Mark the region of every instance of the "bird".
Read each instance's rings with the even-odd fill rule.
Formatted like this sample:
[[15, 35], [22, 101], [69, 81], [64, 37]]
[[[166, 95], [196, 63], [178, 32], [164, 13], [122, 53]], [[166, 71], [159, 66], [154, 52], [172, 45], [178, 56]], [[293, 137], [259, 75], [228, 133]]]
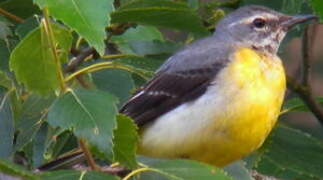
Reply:
[[284, 68], [281, 59], [277, 56], [278, 49], [287, 32], [295, 25], [318, 18], [313, 15], [304, 15], [290, 16], [262, 6], [251, 5], [240, 8], [227, 15], [217, 24], [215, 32], [210, 36], [192, 43], [183, 48], [167, 59], [156, 72], [154, 77], [135, 93], [120, 109], [120, 113], [130, 116], [138, 126], [140, 138], [137, 151], [142, 155], [159, 158], [179, 158], [195, 160], [221, 167], [240, 159], [259, 148], [274, 127], [279, 115], [283, 101], [286, 88], [286, 81]]
[[[296, 25], [307, 21], [317, 19], [315, 15], [298, 15], [294, 16], [286, 15], [265, 7], [256, 5], [247, 5], [240, 8], [228, 14], [216, 25], [216, 29], [211, 36], [196, 41], [180, 49], [166, 60], [151, 79], [129, 98], [120, 109], [120, 113], [130, 117], [138, 127], [139, 139], [137, 153], [149, 157], [172, 159], [187, 159], [199, 161], [219, 167], [223, 167], [246, 156], [260, 147], [273, 128], [279, 116], [286, 88], [286, 81], [284, 68], [281, 59], [277, 56], [278, 49], [287, 32]], [[84, 157], [81, 151], [71, 154], [38, 167], [40, 171], [58, 168], [62, 165]]]

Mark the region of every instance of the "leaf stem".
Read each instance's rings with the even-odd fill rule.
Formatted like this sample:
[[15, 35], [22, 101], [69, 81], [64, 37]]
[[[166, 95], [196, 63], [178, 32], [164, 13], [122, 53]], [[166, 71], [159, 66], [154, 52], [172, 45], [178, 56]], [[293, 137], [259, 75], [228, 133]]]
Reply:
[[56, 41], [55, 40], [54, 34], [51, 26], [50, 21], [48, 9], [46, 6], [43, 10], [44, 17], [44, 21], [43, 22], [46, 33], [49, 39], [49, 46], [52, 52], [54, 59], [56, 67], [57, 78], [58, 78], [60, 85], [61, 91], [64, 92], [66, 91], [66, 87], [64, 79], [64, 76], [62, 71], [61, 64], [59, 59], [57, 50], [55, 44]]
[[25, 20], [7, 11], [2, 8], [0, 8], [0, 14], [19, 23], [24, 23], [25, 21]]
[[155, 170], [150, 168], [144, 167], [145, 168], [140, 168], [135, 170], [130, 173], [125, 177], [121, 180], [128, 180], [132, 177], [142, 172], [149, 171], [157, 171]]
[[113, 62], [104, 62], [100, 63], [94, 64], [79, 70], [65, 78], [65, 82], [67, 82], [71, 80], [77, 76], [82, 74], [87, 73], [95, 72], [100, 70], [112, 68], [125, 70], [126, 71], [138, 74], [140, 76], [145, 79], [147, 79], [147, 77], [143, 74], [138, 71], [135, 70], [125, 65], [120, 64]]
[[92, 155], [87, 146], [86, 141], [85, 143], [84, 139], [80, 139], [79, 142], [79, 144], [81, 148], [84, 153], [86, 160], [88, 164], [91, 168], [93, 170], [99, 171], [100, 170], [98, 166], [96, 164]]
[[115, 55], [111, 55], [101, 56], [101, 59], [116, 59], [120, 58], [133, 57], [138, 57], [138, 56], [131, 54], [113, 54]]

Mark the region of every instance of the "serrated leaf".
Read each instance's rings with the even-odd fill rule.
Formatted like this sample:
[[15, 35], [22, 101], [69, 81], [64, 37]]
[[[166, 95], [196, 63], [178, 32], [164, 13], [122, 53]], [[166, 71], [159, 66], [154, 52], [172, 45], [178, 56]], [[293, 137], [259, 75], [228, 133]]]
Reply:
[[105, 70], [99, 71], [92, 74], [93, 81], [98, 89], [102, 90], [107, 91], [115, 95], [119, 99], [120, 103], [120, 105], [124, 102], [130, 97], [130, 93], [133, 88], [134, 90], [134, 83], [129, 72], [117, 69], [107, 69]]
[[180, 45], [169, 41], [163, 42], [155, 40], [153, 41], [131, 41], [130, 40], [129, 45], [133, 52], [140, 56], [155, 55], [159, 55], [163, 54], [170, 55], [180, 48]]
[[175, 2], [166, 0], [153, 0], [155, 1], [147, 0], [136, 0], [128, 3], [122, 6], [116, 11], [111, 14], [113, 24], [114, 23], [122, 23], [131, 22], [149, 25], [151, 25], [170, 28], [198, 34], [204, 35], [208, 34], [206, 29], [204, 28], [200, 19], [194, 11], [188, 7], [186, 3]]
[[67, 25], [73, 29], [81, 36], [88, 41], [90, 45], [94, 47], [102, 56], [105, 51], [105, 47], [104, 40], [106, 36], [105, 28], [109, 25], [110, 19], [109, 14], [114, 10], [113, 5], [113, 0], [77, 0], [35, 0], [36, 3], [42, 7], [48, 7], [50, 14], [57, 19], [63, 21]]
[[[305, 112], [309, 111], [309, 109], [307, 105], [299, 98], [292, 98], [290, 99], [284, 104], [283, 108], [282, 113], [291, 112]], [[323, 97], [318, 97], [317, 96], [316, 101], [319, 103], [323, 105]]]
[[22, 106], [22, 109], [19, 117], [16, 122], [16, 129], [20, 132], [17, 134], [15, 148], [17, 150], [21, 150], [27, 143], [31, 142], [38, 130], [42, 124], [49, 107], [53, 101], [54, 100], [54, 96], [45, 97], [41, 97], [37, 95], [30, 95], [24, 102]]
[[323, 165], [323, 143], [319, 140], [306, 133], [300, 131], [295, 129], [280, 125], [274, 129], [272, 133], [258, 153], [251, 164], [254, 169], [263, 174], [273, 176], [284, 179], [319, 179], [323, 178], [323, 173], [322, 169]]
[[35, 180], [38, 178], [31, 172], [26, 170], [22, 167], [12, 163], [6, 160], [1, 160], [0, 158], [0, 172], [4, 172], [2, 173], [7, 174], [15, 176], [22, 177], [27, 180]]
[[60, 170], [58, 171], [46, 172], [39, 175], [40, 179], [41, 180], [66, 180], [64, 179], [73, 180], [119, 180], [119, 178], [115, 176], [110, 175], [105, 173], [93, 171], [80, 171], [64, 170]]
[[117, 116], [117, 127], [114, 131], [113, 145], [113, 149], [114, 161], [118, 162], [122, 165], [127, 167], [131, 169], [133, 169], [137, 167], [136, 154], [136, 149], [138, 140], [137, 127], [134, 123], [133, 120], [128, 117], [125, 116], [121, 114]]
[[72, 129], [74, 133], [77, 137], [86, 139], [90, 143], [96, 146], [103, 152], [107, 153], [111, 151], [113, 130], [116, 126], [116, 121], [115, 116], [117, 112], [116, 104], [117, 102], [117, 98], [109, 93], [107, 92], [98, 91], [92, 90], [94, 91], [79, 89], [77, 90], [71, 90], [62, 96], [57, 99], [53, 104], [49, 111], [48, 116], [48, 122], [53, 126], [58, 126], [64, 129]]
[[141, 162], [143, 161], [144, 164], [149, 166], [147, 167], [152, 168], [143, 174], [150, 173], [148, 174], [152, 173], [148, 171], [154, 172], [154, 176], [163, 176], [170, 180], [195, 180], [199, 179], [208, 180], [231, 180], [233, 179], [229, 176], [222, 170], [213, 166], [194, 161], [186, 160], [166, 160], [146, 158], [142, 158]]
[[10, 105], [10, 92], [3, 91], [3, 90], [0, 86], [0, 138], [1, 136], [0, 145], [0, 158], [10, 158], [13, 148], [14, 132], [15, 132], [13, 115], [12, 113], [12, 109]]
[[[42, 94], [46, 94], [56, 89], [59, 83], [57, 77], [55, 62], [54, 57], [48, 43], [49, 43], [49, 39], [47, 35], [46, 35], [43, 24], [40, 27], [34, 30], [25, 37], [16, 47], [13, 51], [10, 57], [10, 69], [15, 72], [16, 77], [18, 81], [26, 85], [29, 90]], [[58, 52], [62, 52], [58, 55], [67, 57], [67, 51], [68, 53], [72, 42], [72, 37], [70, 32], [66, 29], [56, 24], [51, 24], [54, 34], [56, 42], [59, 46]]]
[[163, 41], [164, 40], [162, 35], [160, 31], [155, 27], [151, 26], [144, 26], [138, 25], [138, 26], [130, 28], [124, 33], [121, 35], [117, 36], [113, 36], [111, 39], [111, 41], [117, 44], [117, 46], [118, 50], [125, 54], [133, 54], [134, 52], [130, 49], [129, 44], [129, 42], [133, 41], [137, 41], [146, 40], [146, 41], [155, 40]]
[[321, 22], [323, 21], [323, 1], [321, 0], [311, 0], [310, 3], [311, 4], [314, 11], [319, 17]]

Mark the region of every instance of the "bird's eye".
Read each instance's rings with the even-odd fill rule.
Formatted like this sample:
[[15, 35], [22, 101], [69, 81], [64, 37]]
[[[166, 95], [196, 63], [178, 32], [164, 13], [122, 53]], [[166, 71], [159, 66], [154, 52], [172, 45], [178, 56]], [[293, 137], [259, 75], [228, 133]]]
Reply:
[[266, 21], [264, 19], [260, 18], [256, 18], [253, 22], [253, 25], [257, 28], [262, 28], [266, 25]]

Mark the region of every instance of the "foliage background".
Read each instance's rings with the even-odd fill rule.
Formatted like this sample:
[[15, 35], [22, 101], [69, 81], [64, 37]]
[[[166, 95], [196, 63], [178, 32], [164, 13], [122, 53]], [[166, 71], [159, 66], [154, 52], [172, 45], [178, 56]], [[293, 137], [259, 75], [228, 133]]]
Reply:
[[[308, 28], [304, 36], [304, 27], [299, 27], [289, 33], [282, 45], [280, 53], [290, 78], [289, 84], [290, 90], [279, 123], [261, 149], [244, 159], [221, 169], [197, 162], [182, 160], [163, 160], [137, 156], [135, 152], [137, 137], [136, 127], [129, 118], [117, 113], [117, 108], [141, 85], [152, 76], [155, 69], [174, 52], [188, 43], [211, 34], [218, 20], [234, 9], [247, 4], [260, 4], [288, 14], [314, 13], [323, 19], [323, 4], [321, 0], [226, 0], [222, 1], [214, 0], [203, 1], [193, 0], [90, 0], [0, 0], [0, 73], [0, 179], [10, 178], [37, 179], [174, 179], [263, 179], [267, 176], [284, 179], [323, 179], [323, 148], [322, 137], [323, 111], [319, 104], [323, 99], [317, 96], [322, 95], [322, 62], [323, 28], [318, 25]], [[64, 170], [34, 172], [36, 168], [45, 163], [53, 160], [79, 146], [87, 153], [87, 163], [91, 161], [92, 155], [99, 166], [90, 162], [90, 167], [69, 168]], [[308, 83], [311, 73], [313, 77], [313, 83]], [[117, 162], [126, 169], [115, 166]]]

